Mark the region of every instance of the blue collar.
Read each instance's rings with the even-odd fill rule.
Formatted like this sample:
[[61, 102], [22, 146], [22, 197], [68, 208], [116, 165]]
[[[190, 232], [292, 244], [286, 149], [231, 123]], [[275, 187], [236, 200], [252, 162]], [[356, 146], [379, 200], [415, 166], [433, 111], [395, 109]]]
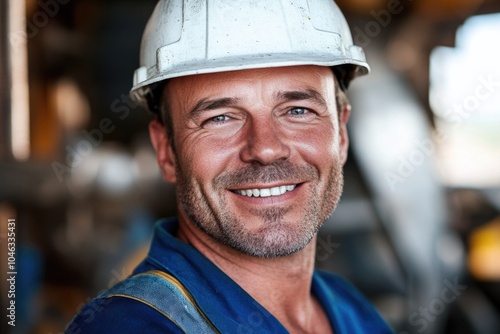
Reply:
[[[191, 293], [200, 307], [217, 328], [223, 333], [248, 333], [257, 332], [280, 333], [288, 333], [281, 323], [228, 276], [217, 267], [195, 248], [174, 237], [179, 223], [176, 218], [162, 219], [156, 225], [150, 251], [146, 262], [175, 276]], [[139, 266], [138, 271], [142, 271]]]
[[[271, 314], [229, 277], [197, 250], [193, 247], [175, 237], [178, 226], [177, 218], [162, 219], [156, 224], [150, 251], [146, 260], [135, 270], [134, 274], [153, 269], [157, 269], [165, 271], [176, 277], [191, 293], [200, 307], [221, 333], [288, 333], [285, 327]], [[316, 270], [313, 275], [311, 293], [317, 297], [325, 312], [335, 333], [362, 333], [367, 332], [358, 326], [364, 322], [363, 318], [367, 317], [370, 328], [379, 328], [386, 329], [377, 333], [389, 333], [385, 324], [376, 311], [355, 288], [339, 277]]]

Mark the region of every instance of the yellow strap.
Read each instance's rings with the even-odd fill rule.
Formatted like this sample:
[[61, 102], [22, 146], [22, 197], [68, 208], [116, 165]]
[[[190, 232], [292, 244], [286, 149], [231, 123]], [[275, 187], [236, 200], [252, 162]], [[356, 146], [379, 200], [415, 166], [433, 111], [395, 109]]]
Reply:
[[182, 283], [173, 276], [165, 272], [158, 270], [152, 270], [147, 272], [141, 273], [137, 275], [154, 275], [162, 278], [168, 281], [173, 285], [180, 290], [185, 297], [197, 310], [214, 331], [216, 333], [220, 333], [210, 320], [201, 309], [192, 295]]

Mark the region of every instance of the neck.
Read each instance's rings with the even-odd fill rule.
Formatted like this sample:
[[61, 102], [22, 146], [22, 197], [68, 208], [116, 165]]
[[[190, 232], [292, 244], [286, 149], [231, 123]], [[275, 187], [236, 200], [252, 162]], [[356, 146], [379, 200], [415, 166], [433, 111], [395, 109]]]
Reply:
[[319, 308], [321, 314], [321, 308], [319, 304], [311, 294], [311, 287], [314, 265], [316, 236], [303, 250], [289, 256], [276, 258], [257, 258], [240, 252], [219, 243], [195, 227], [189, 222], [181, 220], [180, 216], [180, 221], [178, 235], [180, 239], [190, 244], [203, 254], [246, 291], [250, 295], [280, 321], [287, 328], [299, 328], [304, 329], [312, 326]]

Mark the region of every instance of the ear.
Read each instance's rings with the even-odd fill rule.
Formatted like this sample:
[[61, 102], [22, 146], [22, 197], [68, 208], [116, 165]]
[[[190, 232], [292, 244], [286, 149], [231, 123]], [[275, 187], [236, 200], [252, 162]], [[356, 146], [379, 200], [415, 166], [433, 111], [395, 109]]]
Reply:
[[167, 135], [165, 127], [156, 119], [151, 121], [149, 125], [149, 131], [151, 140], [156, 153], [158, 164], [160, 168], [163, 178], [167, 182], [172, 183], [176, 183], [176, 167], [175, 154], [174, 154]]
[[351, 111], [351, 106], [349, 103], [345, 103], [342, 108], [343, 109], [340, 114], [339, 124], [340, 130], [340, 143], [341, 147], [340, 156], [342, 164], [345, 164], [348, 155], [349, 141], [347, 129], [347, 123], [349, 119]]

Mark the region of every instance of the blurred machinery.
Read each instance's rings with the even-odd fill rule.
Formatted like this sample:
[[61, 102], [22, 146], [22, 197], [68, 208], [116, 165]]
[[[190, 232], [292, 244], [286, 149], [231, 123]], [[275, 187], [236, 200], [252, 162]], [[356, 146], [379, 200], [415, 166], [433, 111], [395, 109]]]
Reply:
[[[19, 316], [25, 326], [17, 327], [18, 333], [60, 333], [80, 305], [91, 296], [127, 275], [146, 249], [151, 225], [157, 217], [175, 214], [174, 190], [160, 180], [146, 132], [148, 117], [127, 98], [131, 75], [138, 63], [138, 48], [142, 29], [157, 0], [82, 0], [64, 1], [9, 0], [0, 2], [0, 218], [15, 216], [19, 222], [19, 263], [24, 274], [19, 283], [23, 290]], [[346, 186], [342, 202], [319, 234], [317, 266], [346, 276], [373, 300], [398, 333], [456, 333], [487, 334], [500, 332], [499, 218], [500, 208], [499, 184], [476, 186], [445, 183], [451, 172], [443, 177], [441, 153], [432, 141], [440, 122], [429, 99], [432, 49], [440, 45], [454, 47], [456, 31], [470, 15], [500, 12], [500, 3], [494, 0], [389, 0], [337, 0], [348, 16], [356, 43], [366, 48], [373, 74], [353, 84], [350, 95], [353, 111], [350, 124], [351, 150], [345, 170]], [[0, 332], [10, 331], [2, 321]]]
[[[402, 333], [497, 333], [500, 328], [498, 303], [491, 291], [481, 290], [467, 271], [466, 264], [467, 237], [454, 224], [458, 218], [456, 212], [457, 207], [448, 203], [448, 197], [457, 191], [445, 188], [436, 175], [433, 141], [423, 112], [407, 86], [387, 64], [380, 51], [372, 50], [370, 61], [375, 71], [361, 84], [353, 87], [352, 95], [363, 94], [365, 99], [352, 99], [353, 111], [349, 128], [352, 148], [351, 157], [345, 169], [346, 187], [341, 203], [331, 218], [320, 232], [318, 267], [345, 275], [373, 299], [389, 321]], [[471, 249], [469, 257], [488, 255], [477, 267], [495, 272], [499, 267], [495, 254], [496, 224], [474, 233], [472, 239], [477, 249]], [[441, 298], [452, 285], [456, 287], [457, 296], [451, 303]], [[383, 109], [378, 101], [382, 95], [384, 99]], [[492, 210], [499, 217], [500, 210]], [[325, 251], [330, 251], [330, 256], [325, 256]], [[472, 221], [462, 222], [470, 226]], [[324, 247], [335, 245], [334, 249]], [[482, 251], [488, 254], [476, 254]]]

